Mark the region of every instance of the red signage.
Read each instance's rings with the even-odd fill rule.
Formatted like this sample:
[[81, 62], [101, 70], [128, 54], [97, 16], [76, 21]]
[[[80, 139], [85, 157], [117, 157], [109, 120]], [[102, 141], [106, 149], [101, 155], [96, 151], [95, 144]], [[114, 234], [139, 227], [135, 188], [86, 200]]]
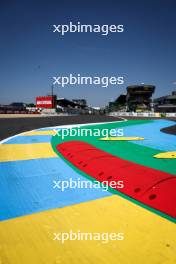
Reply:
[[36, 97], [36, 107], [39, 108], [45, 108], [43, 109], [50, 108], [55, 108], [56, 102], [56, 96], [43, 96], [39, 97]]

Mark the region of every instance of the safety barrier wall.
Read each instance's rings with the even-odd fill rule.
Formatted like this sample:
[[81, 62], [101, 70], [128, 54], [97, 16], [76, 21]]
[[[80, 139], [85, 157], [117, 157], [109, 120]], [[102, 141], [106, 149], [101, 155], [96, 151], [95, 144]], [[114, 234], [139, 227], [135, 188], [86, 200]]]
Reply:
[[148, 112], [144, 113], [143, 111], [143, 113], [131, 112], [111, 112], [107, 115], [112, 116], [125, 116], [129, 117], [127, 116], [132, 117], [130, 116], [135, 117], [176, 117], [176, 113], [160, 113]]

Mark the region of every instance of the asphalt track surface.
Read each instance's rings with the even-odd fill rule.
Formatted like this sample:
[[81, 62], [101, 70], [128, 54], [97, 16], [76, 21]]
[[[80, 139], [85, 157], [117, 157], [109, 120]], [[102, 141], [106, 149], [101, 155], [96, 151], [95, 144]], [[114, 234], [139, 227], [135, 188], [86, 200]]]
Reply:
[[2, 140], [11, 136], [27, 131], [44, 127], [58, 126], [60, 125], [81, 124], [91, 123], [108, 122], [121, 120], [121, 119], [117, 117], [113, 117], [102, 115], [79, 115], [77, 116], [63, 116], [45, 117], [23, 118], [1, 118], [0, 121], [0, 140]]
[[[1, 118], [0, 121], [0, 140], [2, 140], [11, 136], [27, 131], [44, 127], [58, 126], [61, 125], [80, 124], [93, 123], [106, 122], [117, 121], [121, 120], [121, 118], [102, 115], [78, 115], [76, 116], [63, 116], [45, 117], [41, 117], [27, 118], [29, 117], [21, 118]], [[176, 135], [176, 125], [173, 126], [161, 129], [162, 132], [170, 134]], [[127, 120], [134, 119], [149, 119], [147, 118], [134, 118], [128, 117]], [[176, 120], [170, 119], [171, 120], [175, 121]]]
[[162, 132], [169, 134], [176, 135], [176, 125], [175, 125], [161, 129]]

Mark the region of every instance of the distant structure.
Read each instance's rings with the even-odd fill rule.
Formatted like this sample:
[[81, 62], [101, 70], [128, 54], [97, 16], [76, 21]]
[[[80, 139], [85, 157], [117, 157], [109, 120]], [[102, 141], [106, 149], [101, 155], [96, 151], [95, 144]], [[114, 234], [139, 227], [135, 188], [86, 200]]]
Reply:
[[87, 101], [84, 99], [72, 99], [72, 101], [76, 104], [80, 106], [85, 107], [87, 106]]
[[71, 100], [64, 98], [59, 98], [55, 95], [50, 95], [46, 96], [37, 96], [36, 99], [36, 107], [39, 111], [48, 113], [53, 112], [51, 113], [55, 112], [73, 114], [95, 114], [99, 112], [98, 110], [91, 107], [87, 106], [87, 103], [85, 99], [75, 99]]
[[152, 96], [155, 90], [155, 86], [153, 85], [146, 85], [143, 84], [139, 85], [132, 85], [127, 87], [126, 104], [127, 102], [127, 111], [134, 112], [147, 112], [152, 110]]
[[152, 96], [155, 90], [155, 86], [153, 85], [146, 85], [142, 84], [140, 85], [131, 85], [127, 87], [127, 94], [122, 94], [113, 102], [109, 102], [109, 106], [108, 108], [110, 112], [116, 111], [123, 112], [148, 112], [152, 110]]
[[21, 113], [24, 114], [29, 112], [26, 110], [26, 104], [25, 104], [21, 102], [16, 102], [12, 103], [8, 105], [0, 105], [0, 114], [19, 114]]
[[126, 96], [127, 95], [123, 94], [121, 95], [113, 102], [109, 102], [109, 110], [110, 112], [117, 111], [126, 112], [127, 109]]
[[87, 107], [87, 103], [85, 99], [77, 99], [69, 100], [65, 98], [58, 98], [57, 101], [57, 107], [60, 107], [58, 106], [68, 108], [83, 109]]
[[154, 99], [154, 104], [155, 112], [166, 113], [176, 113], [176, 91], [173, 91], [171, 95], [164, 96]]
[[26, 104], [21, 102], [14, 102], [12, 103], [8, 106], [15, 110], [19, 110], [24, 111], [26, 107]]
[[88, 106], [86, 100], [84, 99], [75, 99], [71, 100], [64, 98], [58, 98], [57, 100], [57, 104], [56, 109], [57, 107], [57, 112], [61, 111], [69, 114], [101, 114], [100, 108], [96, 107], [92, 107]]

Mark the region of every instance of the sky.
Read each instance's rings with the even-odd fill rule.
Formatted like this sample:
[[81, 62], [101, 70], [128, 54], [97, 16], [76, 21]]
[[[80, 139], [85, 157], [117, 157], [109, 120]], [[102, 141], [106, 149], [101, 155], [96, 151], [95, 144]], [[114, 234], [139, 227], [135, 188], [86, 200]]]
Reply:
[[[68, 99], [83, 98], [87, 99], [89, 105], [96, 106], [102, 106], [107, 105], [109, 101], [115, 100], [121, 93], [125, 93], [128, 85], [144, 83], [156, 85], [154, 98], [171, 93], [176, 87], [173, 83], [176, 79], [176, 0], [110, 0], [106, 1], [100, 0], [79, 1], [75, 0], [17, 1], [0, 0], [0, 104], [7, 104], [13, 102], [35, 102], [35, 97], [49, 94], [54, 76], [65, 76], [71, 73], [77, 75], [78, 73], [84, 76], [124, 76], [124, 85], [112, 85], [105, 88], [96, 85], [68, 86], [62, 88], [55, 85], [54, 92], [60, 97], [64, 97]], [[109, 24], [124, 24], [124, 33], [112, 33], [105, 36], [94, 33], [67, 33], [64, 37], [57, 33], [53, 33], [53, 24], [68, 24], [71, 20], [74, 24], [79, 21], [83, 24]]]

